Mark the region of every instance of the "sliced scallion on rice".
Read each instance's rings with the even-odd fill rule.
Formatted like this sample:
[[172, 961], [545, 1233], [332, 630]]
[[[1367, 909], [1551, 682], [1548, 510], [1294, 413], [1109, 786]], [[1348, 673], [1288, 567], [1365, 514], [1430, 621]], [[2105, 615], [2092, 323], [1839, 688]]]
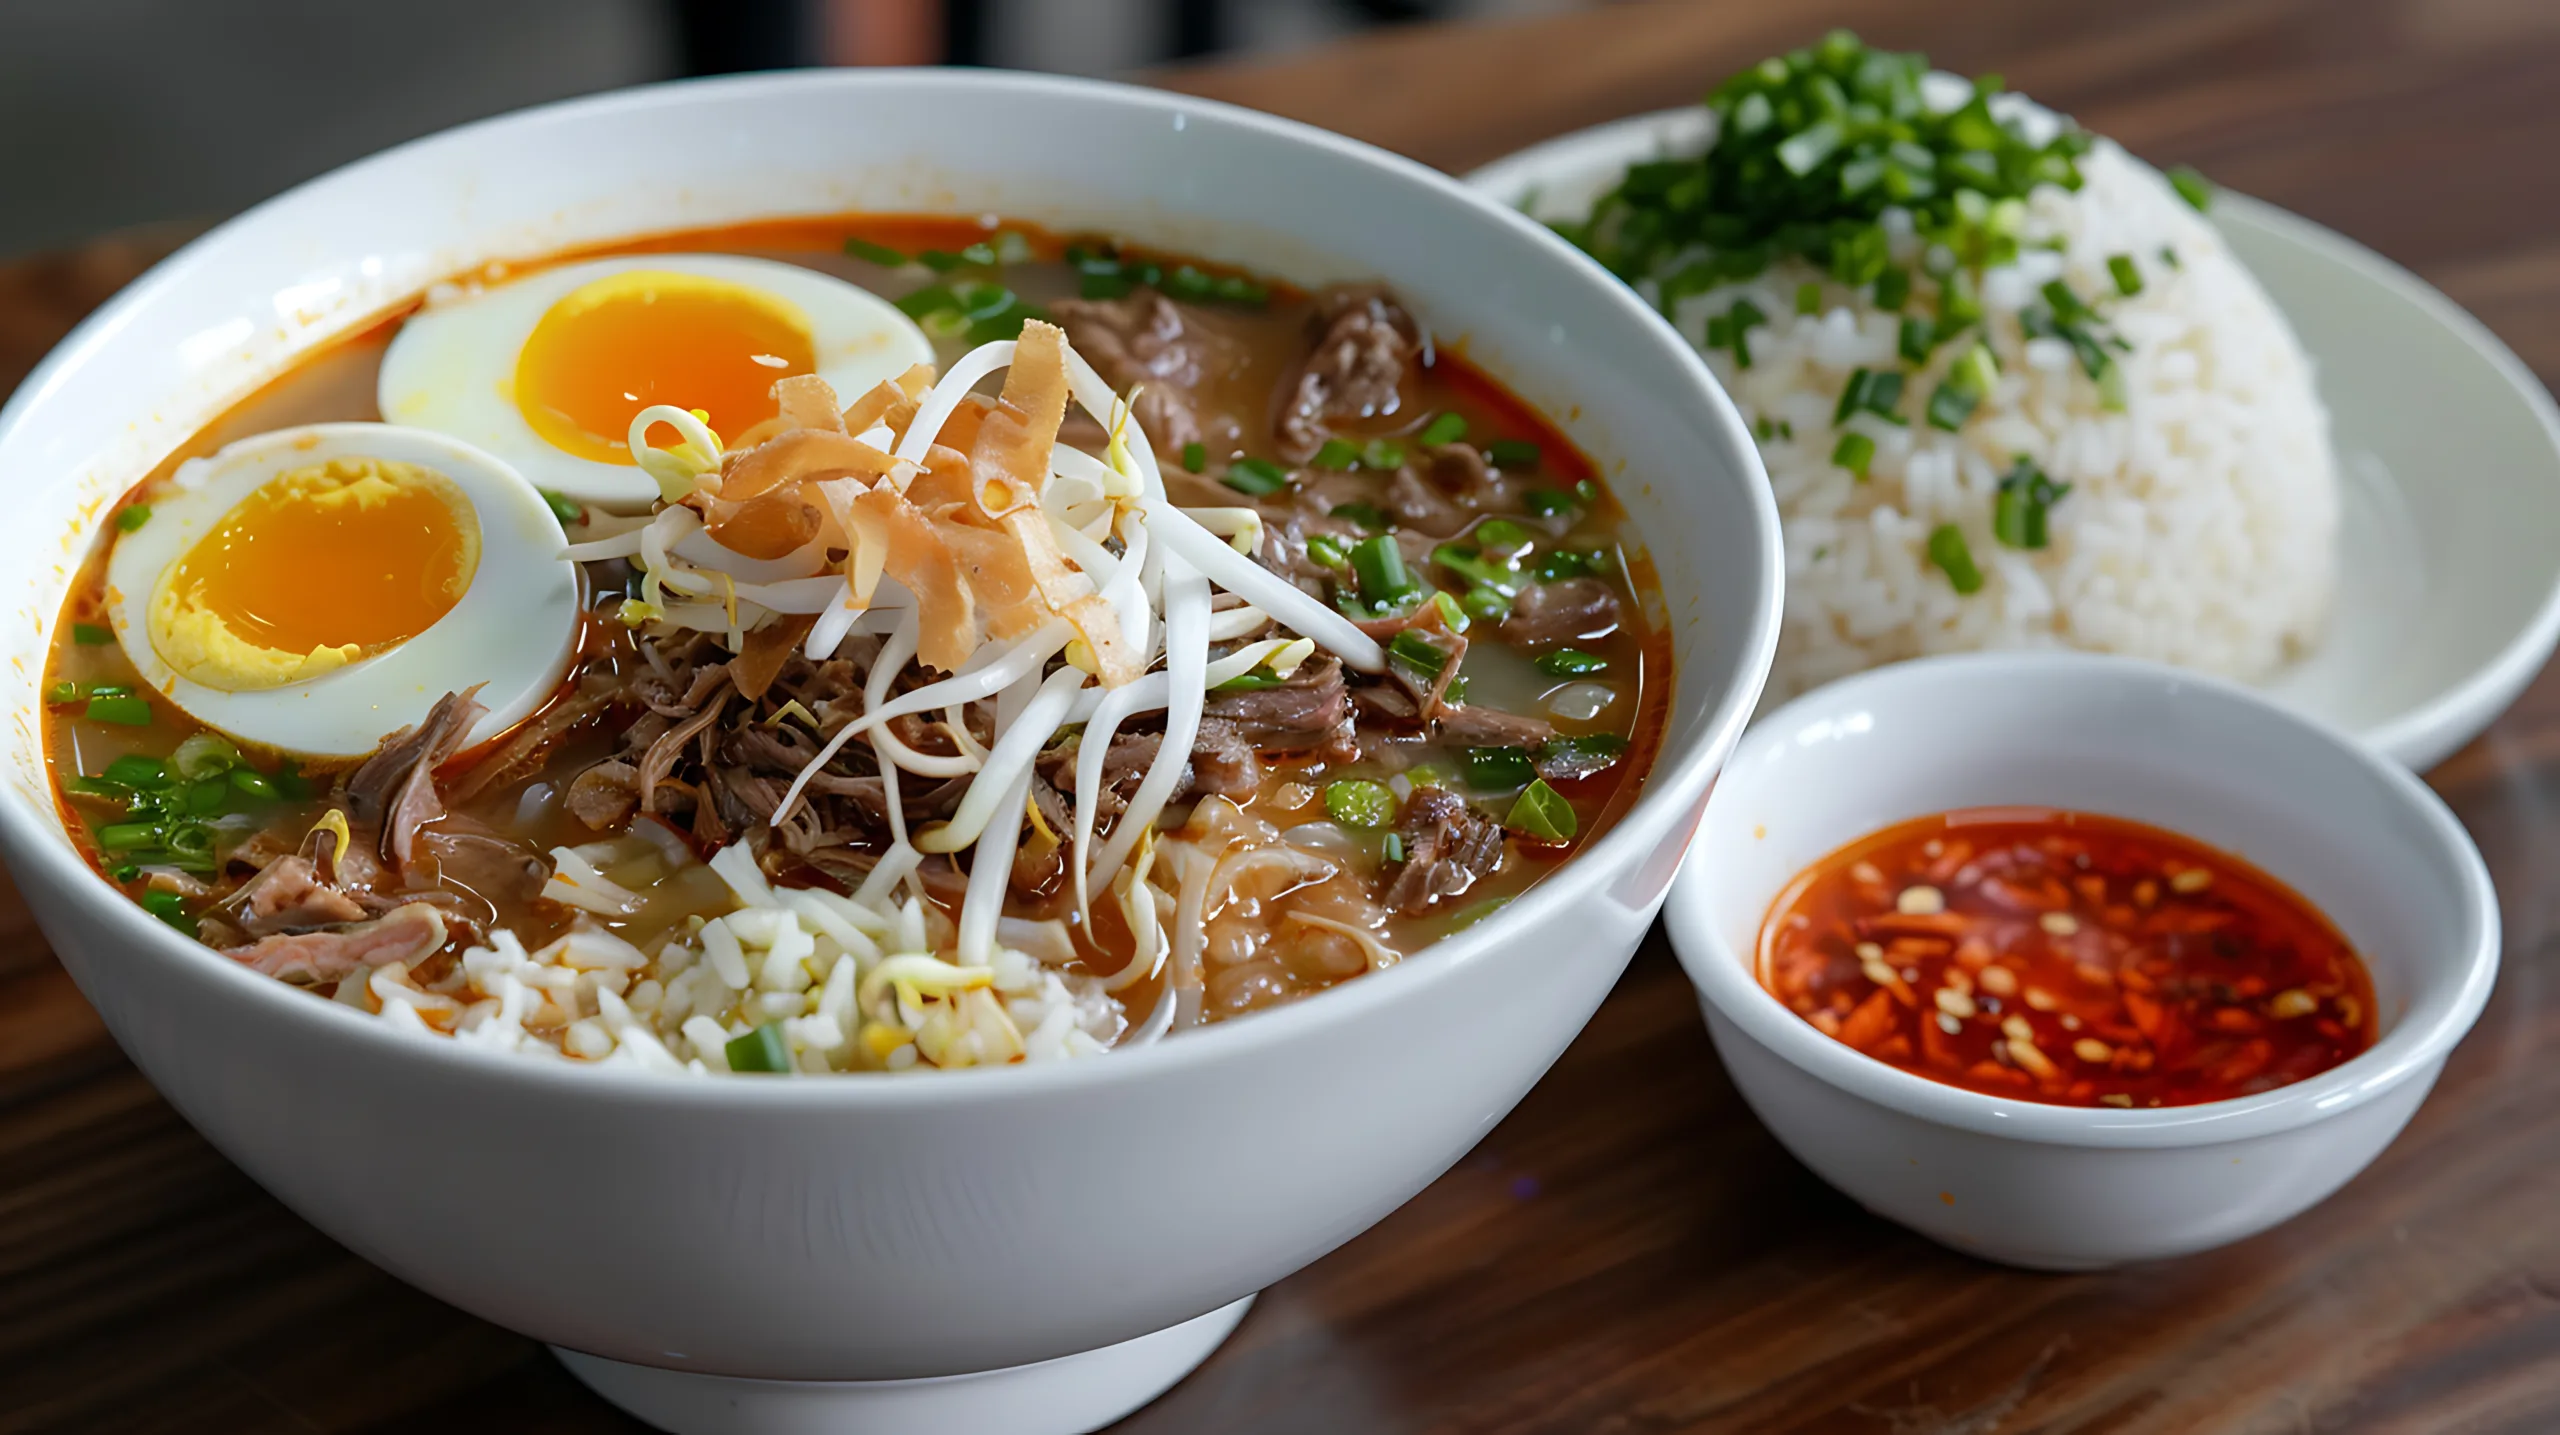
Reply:
[[1927, 542], [1927, 554], [1931, 562], [1943, 572], [1956, 592], [1967, 595], [1977, 592], [1985, 583], [1961, 529], [1953, 523], [1945, 523], [1932, 530]]
[[1854, 431], [1842, 434], [1831, 455], [1833, 464], [1848, 470], [1861, 482], [1867, 478], [1876, 447], [1872, 438]]

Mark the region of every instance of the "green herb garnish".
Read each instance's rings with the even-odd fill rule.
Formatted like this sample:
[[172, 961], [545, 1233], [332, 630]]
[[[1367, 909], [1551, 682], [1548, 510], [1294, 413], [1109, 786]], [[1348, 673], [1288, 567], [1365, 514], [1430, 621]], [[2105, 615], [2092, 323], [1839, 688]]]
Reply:
[[1541, 841], [1559, 843], [1569, 842], [1578, 832], [1578, 820], [1570, 802], [1542, 779], [1534, 779], [1521, 791], [1504, 820], [1504, 825]]
[[1317, 534], [1307, 538], [1307, 555], [1319, 565], [1330, 568], [1342, 568], [1347, 563], [1349, 550], [1342, 540], [1330, 534]]
[[1328, 816], [1339, 823], [1356, 828], [1373, 829], [1385, 827], [1394, 820], [1397, 802], [1393, 792], [1382, 783], [1366, 779], [1347, 779], [1329, 784], [1324, 791], [1324, 803]]
[[1927, 556], [1945, 574], [1957, 593], [1969, 595], [1983, 587], [1984, 580], [1961, 530], [1953, 523], [1939, 525], [1931, 533], [1927, 542]]
[[1453, 412], [1443, 412], [1432, 419], [1421, 431], [1418, 441], [1427, 446], [1439, 446], [1458, 442], [1466, 436], [1468, 425], [1463, 417]]
[[899, 250], [859, 237], [848, 237], [843, 244], [843, 250], [847, 255], [884, 267], [901, 267], [909, 262], [908, 257]]
[[1384, 611], [1419, 593], [1421, 585], [1414, 579], [1404, 562], [1401, 551], [1393, 535], [1379, 534], [1362, 540], [1353, 546], [1349, 556], [1360, 598], [1374, 610]]
[[2121, 296], [2130, 297], [2140, 294], [2144, 286], [2139, 270], [2132, 256], [2125, 254], [2119, 254], [2108, 257], [2107, 266], [2117, 291]]
[[2048, 547], [2047, 516], [2050, 508], [2070, 492], [2071, 484], [2056, 484], [2028, 456], [2018, 455], [2012, 469], [2000, 480], [1995, 499], [1993, 529], [1996, 540], [2008, 547], [2031, 550]]
[[148, 505], [134, 504], [121, 509], [116, 516], [116, 525], [120, 532], [130, 533], [138, 530], [149, 521], [152, 511]]
[[538, 491], [546, 506], [565, 531], [583, 521], [584, 515], [583, 507], [555, 490], [541, 489]]
[[75, 644], [87, 646], [101, 646], [111, 644], [115, 641], [113, 631], [108, 626], [76, 622], [71, 629]]
[[1487, 459], [1497, 468], [1512, 471], [1535, 471], [1542, 463], [1542, 450], [1536, 442], [1518, 439], [1498, 439], [1489, 444], [1486, 450]]
[[1904, 422], [1895, 412], [1904, 388], [1904, 376], [1898, 371], [1878, 371], [1854, 368], [1835, 408], [1834, 426], [1838, 427], [1858, 412], [1870, 412], [1896, 423]]
[[1806, 281], [1799, 284], [1795, 296], [1795, 312], [1800, 316], [1810, 316], [1820, 312], [1822, 300], [1822, 285], [1817, 281]]
[[130, 696], [91, 696], [86, 703], [81, 714], [86, 720], [123, 726], [147, 726], [152, 720], [152, 710], [146, 699]]
[[1347, 502], [1334, 506], [1329, 512], [1329, 516], [1353, 523], [1368, 533], [1383, 533], [1391, 527], [1389, 516], [1378, 506], [1365, 502]]
[[1207, 459], [1205, 445], [1197, 440], [1186, 443], [1183, 447], [1181, 455], [1182, 466], [1189, 472], [1196, 474], [1204, 471]]
[[1310, 462], [1314, 468], [1336, 471], [1349, 471], [1359, 466], [1360, 447], [1338, 438], [1329, 438], [1319, 447]]
[[2178, 195], [2199, 212], [2209, 212], [2215, 188], [2201, 173], [2191, 166], [2181, 164], [2167, 171], [2167, 178]]
[[1523, 505], [1531, 515], [1543, 518], [1568, 517], [1574, 514], [1579, 506], [1575, 496], [1565, 491], [1548, 488], [1533, 488], [1523, 495]]
[[1268, 460], [1247, 457], [1233, 461], [1220, 479], [1225, 485], [1248, 496], [1264, 496], [1286, 488], [1290, 482], [1288, 472]]
[[1542, 672], [1558, 677], [1581, 676], [1605, 671], [1609, 665], [1606, 658], [1567, 646], [1536, 658], [1536, 665]]
[[1529, 754], [1521, 749], [1508, 747], [1482, 747], [1470, 749], [1466, 757], [1467, 784], [1480, 793], [1517, 792], [1538, 778]]
[[779, 1021], [763, 1023], [750, 1032], [727, 1042], [723, 1049], [730, 1070], [737, 1073], [784, 1074], [792, 1070], [790, 1052]]
[[1854, 431], [1842, 434], [1831, 455], [1832, 463], [1848, 470], [1862, 482], [1867, 476], [1877, 446], [1869, 436]]

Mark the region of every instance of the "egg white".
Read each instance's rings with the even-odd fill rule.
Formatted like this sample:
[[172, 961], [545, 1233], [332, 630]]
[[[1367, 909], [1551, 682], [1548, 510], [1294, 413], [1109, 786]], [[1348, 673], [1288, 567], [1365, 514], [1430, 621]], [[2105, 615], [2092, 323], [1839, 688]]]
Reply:
[[388, 347], [379, 371], [378, 406], [385, 421], [437, 430], [467, 440], [514, 465], [536, 484], [575, 499], [614, 508], [643, 509], [658, 496], [655, 484], [634, 465], [605, 463], [564, 452], [545, 440], [526, 419], [513, 397], [513, 381], [522, 348], [541, 319], [559, 300], [596, 279], [633, 270], [659, 270], [697, 275], [761, 291], [796, 307], [809, 323], [815, 370], [846, 401], [934, 356], [930, 342], [914, 321], [886, 300], [850, 283], [795, 265], [727, 255], [645, 254], [566, 265], [431, 303], [407, 321]]
[[[575, 649], [580, 625], [580, 585], [557, 520], [535, 487], [510, 467], [467, 443], [425, 430], [372, 423], [331, 423], [280, 430], [251, 437], [178, 467], [171, 490], [153, 495], [144, 526], [117, 536], [108, 564], [109, 615], [121, 647], [146, 683], [199, 721], [247, 743], [307, 756], [345, 759], [371, 753], [391, 731], [419, 721], [442, 694], [484, 683], [478, 699], [489, 709], [468, 739], [483, 742], [526, 718], [560, 687]], [[303, 681], [260, 691], [231, 692], [204, 686], [177, 673], [152, 645], [148, 614], [161, 575], [252, 491], [283, 474], [343, 456], [411, 463], [442, 474], [461, 490], [476, 512], [481, 532], [480, 561], [462, 598], [427, 630], [379, 654]], [[329, 604], [337, 595], [314, 591], [311, 602]]]

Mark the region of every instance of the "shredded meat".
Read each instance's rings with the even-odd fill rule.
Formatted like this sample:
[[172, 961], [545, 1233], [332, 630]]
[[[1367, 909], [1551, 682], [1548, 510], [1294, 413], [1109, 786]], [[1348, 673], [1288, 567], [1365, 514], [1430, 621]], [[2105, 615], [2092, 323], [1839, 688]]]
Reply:
[[1554, 726], [1541, 719], [1473, 704], [1443, 705], [1437, 717], [1440, 736], [1449, 741], [1475, 747], [1536, 747], [1554, 738]]
[[1514, 601], [1511, 615], [1502, 623], [1501, 634], [1508, 641], [1523, 645], [1559, 642], [1603, 636], [1620, 623], [1619, 600], [1606, 584], [1597, 578], [1579, 577], [1534, 585], [1523, 590]]
[[1460, 895], [1500, 867], [1505, 850], [1502, 828], [1445, 788], [1429, 786], [1417, 788], [1407, 803], [1400, 830], [1406, 856], [1384, 894], [1385, 904], [1407, 917], [1426, 914], [1438, 900]]
[[366, 907], [352, 894], [321, 878], [312, 859], [290, 853], [273, 859], [239, 889], [232, 900], [232, 915], [239, 929], [253, 937], [312, 929], [359, 921], [367, 915]]
[[1401, 524], [1439, 539], [1454, 535], [1469, 522], [1468, 512], [1434, 485], [1424, 479], [1409, 464], [1398, 469], [1389, 484], [1386, 496], [1388, 506]]
[[1315, 338], [1310, 354], [1284, 389], [1275, 435], [1279, 452], [1291, 463], [1306, 463], [1338, 424], [1394, 413], [1420, 350], [1419, 327], [1380, 285], [1341, 285], [1317, 296], [1312, 323]]
[[313, 982], [334, 980], [360, 968], [418, 961], [441, 948], [447, 940], [446, 920], [437, 908], [421, 901], [398, 906], [379, 918], [324, 930], [267, 935], [247, 945], [227, 949], [223, 954], [264, 975]]
[[421, 723], [398, 731], [385, 738], [383, 747], [354, 770], [347, 780], [346, 796], [349, 814], [355, 821], [378, 828], [378, 855], [394, 870], [404, 869], [411, 860], [419, 828], [445, 814], [434, 781], [434, 770], [458, 753], [473, 725], [487, 710], [476, 701], [476, 687], [441, 697]]
[[1209, 693], [1204, 707], [1208, 717], [1229, 723], [1251, 749], [1261, 752], [1309, 753], [1338, 764], [1356, 759], [1359, 749], [1347, 687], [1339, 660], [1327, 655], [1307, 659], [1289, 678], [1274, 686], [1247, 691]]
[[1590, 777], [1606, 770], [1620, 760], [1617, 752], [1603, 752], [1577, 745], [1566, 744], [1539, 752], [1535, 764], [1539, 775], [1552, 782], [1571, 781]]
[[1051, 315], [1067, 332], [1070, 342], [1118, 393], [1140, 386], [1134, 414], [1161, 454], [1179, 454], [1186, 445], [1197, 441], [1219, 449], [1232, 448], [1241, 435], [1240, 424], [1216, 411], [1205, 391], [1241, 361], [1237, 344], [1198, 311], [1178, 304], [1153, 289], [1140, 288], [1117, 300], [1064, 299], [1049, 305]]
[[610, 758], [583, 770], [569, 785], [562, 800], [568, 811], [589, 829], [599, 831], [618, 831], [625, 827], [638, 807], [637, 770], [629, 762]]
[[[1258, 790], [1262, 771], [1254, 748], [1234, 723], [1211, 716], [1204, 719], [1170, 801], [1186, 801], [1213, 795], [1243, 798]], [[1096, 807], [1097, 819], [1119, 815], [1163, 748], [1161, 731], [1123, 731], [1115, 733], [1103, 761]], [[1039, 766], [1061, 797], [1062, 819], [1073, 825], [1071, 804], [1075, 780], [1077, 745], [1069, 741], [1044, 753]]]

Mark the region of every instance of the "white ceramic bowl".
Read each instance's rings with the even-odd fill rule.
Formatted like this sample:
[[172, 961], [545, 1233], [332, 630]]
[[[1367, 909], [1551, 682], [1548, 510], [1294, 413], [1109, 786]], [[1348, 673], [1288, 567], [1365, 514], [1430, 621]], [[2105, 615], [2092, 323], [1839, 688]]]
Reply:
[[[918, 1400], [969, 1428], [1074, 1429], [1105, 1421], [1175, 1378], [1233, 1325], [1235, 1303], [1359, 1233], [1450, 1166], [1519, 1099], [1588, 1017], [1647, 928], [1774, 651], [1780, 577], [1776, 520], [1749, 436], [1703, 366], [1621, 286], [1541, 229], [1422, 166], [1303, 126], [1184, 97], [1096, 83], [963, 71], [785, 74], [644, 89], [520, 114], [415, 143], [315, 181], [223, 226], [156, 269], [72, 335], [0, 414], [0, 471], [11, 475], [12, 521], [0, 529], [8, 611], [0, 696], [16, 717], [0, 750], [0, 847], [50, 940], [122, 1045], [187, 1118], [271, 1192], [352, 1249], [455, 1306], [589, 1357], [572, 1368], [652, 1418], [683, 1428], [797, 1428], [791, 1421], [911, 1421]], [[1605, 468], [1661, 571], [1678, 660], [1667, 748], [1630, 813], [1577, 861], [1484, 924], [1397, 967], [1291, 1008], [1092, 1062], [899, 1079], [748, 1081], [645, 1079], [497, 1058], [403, 1035], [198, 949], [110, 891], [73, 854], [47, 785], [34, 722], [47, 633], [99, 509], [181, 438], [286, 363], [435, 280], [470, 266], [684, 226], [853, 209], [1001, 213], [1260, 266], [1302, 281], [1384, 276], [1425, 321], [1566, 426]], [[976, 1381], [933, 1380], [1066, 1357], [1198, 1320], [1172, 1338]], [[877, 1385], [703, 1384], [708, 1376]]]
[[[2351, 574], [2319, 651], [2272, 679], [2266, 691], [2290, 707], [2349, 731], [2413, 768], [2424, 771], [2468, 742], [2514, 701], [2560, 643], [2560, 411], [2533, 372], [2485, 326], [2419, 277], [2354, 241], [2262, 201], [2227, 192], [2217, 195], [2211, 218], [2287, 317], [2315, 364], [2317, 384], [2330, 413], [2342, 484], [2341, 573]], [[1543, 142], [1472, 172], [1469, 183], [1507, 204], [1533, 203], [1540, 215], [1578, 213], [1635, 162], [1703, 144], [1706, 112], [1695, 106], [1616, 121]]]
[[[1751, 1108], [1800, 1160], [1870, 1209], [1953, 1247], [2018, 1265], [2072, 1270], [2184, 1254], [2254, 1235], [2311, 1207], [2356, 1174], [2401, 1130], [2487, 999], [2498, 962], [2499, 918], [2487, 870], [2466, 833], [2433, 792], [2386, 758], [2240, 687], [2130, 660], [2049, 654], [1961, 656], [1888, 666], [1816, 690], [1756, 724], [1720, 778], [1666, 913], [1671, 937], [1699, 993], [1718, 1052]], [[2159, 1109], [2075, 1108], [1987, 1096], [1937, 1083], [1869, 1059], [1812, 1027], [1757, 984], [1752, 967], [1757, 931], [1788, 879], [1848, 842], [1896, 822], [1956, 808], [2012, 803], [2102, 813], [2162, 826], [2247, 858], [2326, 912], [2369, 965], [2382, 1031], [2372, 1050], [2299, 1084], [2232, 1101]]]

